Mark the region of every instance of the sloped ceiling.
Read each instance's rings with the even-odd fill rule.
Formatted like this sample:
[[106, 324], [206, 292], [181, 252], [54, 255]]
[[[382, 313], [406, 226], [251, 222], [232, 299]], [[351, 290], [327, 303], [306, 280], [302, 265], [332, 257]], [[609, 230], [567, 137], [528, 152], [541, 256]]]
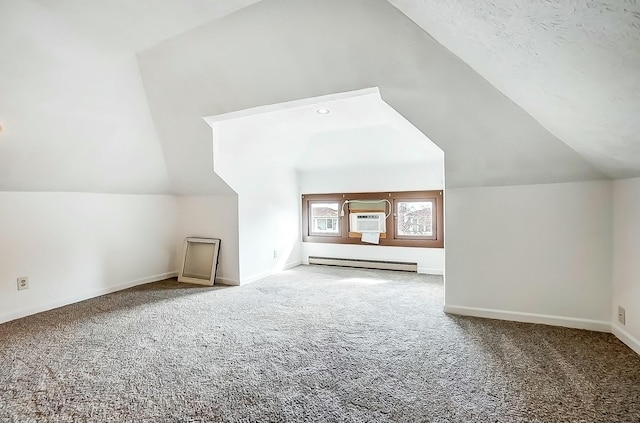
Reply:
[[[376, 88], [364, 90], [245, 110], [239, 113], [224, 114], [205, 119], [214, 129], [214, 141], [217, 157], [216, 163], [225, 157], [230, 157], [248, 167], [261, 167], [266, 164], [271, 167], [288, 168], [300, 171], [319, 169], [330, 171], [339, 168], [349, 168], [354, 165], [369, 167], [374, 173], [380, 164], [386, 169], [393, 166], [436, 165], [442, 170], [444, 153], [424, 135], [382, 100]], [[325, 114], [319, 114], [317, 110], [329, 111]]]
[[[571, 149], [575, 149], [613, 177], [637, 176], [639, 167], [638, 126], [638, 4], [631, 0], [551, 2], [464, 1], [391, 1], [398, 10], [384, 0], [189, 0], [84, 1], [78, 0], [0, 0], [0, 126], [0, 190], [138, 193], [211, 193], [229, 190], [211, 171], [211, 133], [200, 117], [263, 105], [379, 85], [384, 99], [447, 152], [448, 186], [492, 185], [597, 179], [605, 176]], [[499, 91], [430, 37], [431, 35], [489, 80]], [[500, 91], [527, 111], [535, 120], [502, 95]], [[430, 33], [422, 31], [398, 9]]]
[[633, 0], [573, 0], [559, 1], [537, 0], [390, 0], [390, 2], [537, 120], [548, 130], [613, 178], [640, 176], [640, 2]]
[[148, 107], [134, 53], [186, 30], [225, 15], [257, 0], [134, 0], [85, 1], [81, 0], [0, 0], [0, 124], [4, 129], [0, 134], [0, 190], [25, 191], [66, 191], [132, 193], [165, 193], [171, 191], [165, 160]]
[[199, 193], [219, 189], [209, 176], [211, 165], [211, 133], [200, 118], [252, 107], [378, 86], [384, 100], [445, 151], [447, 186], [476, 186], [560, 182], [604, 178], [603, 174], [538, 123], [385, 0], [264, 0], [228, 16], [170, 39], [138, 54], [139, 63], [150, 107], [164, 151], [170, 176], [177, 192]]

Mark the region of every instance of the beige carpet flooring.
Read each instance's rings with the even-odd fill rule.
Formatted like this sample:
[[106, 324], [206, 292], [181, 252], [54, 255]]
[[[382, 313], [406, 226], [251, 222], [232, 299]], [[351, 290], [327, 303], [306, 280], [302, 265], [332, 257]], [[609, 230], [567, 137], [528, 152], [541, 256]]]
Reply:
[[393, 272], [309, 266], [299, 267], [245, 286], [208, 288], [179, 284], [173, 280], [153, 283], [0, 325], [0, 422], [460, 422], [640, 422], [640, 357], [611, 335], [563, 328], [447, 315], [442, 312], [443, 285], [440, 277]]

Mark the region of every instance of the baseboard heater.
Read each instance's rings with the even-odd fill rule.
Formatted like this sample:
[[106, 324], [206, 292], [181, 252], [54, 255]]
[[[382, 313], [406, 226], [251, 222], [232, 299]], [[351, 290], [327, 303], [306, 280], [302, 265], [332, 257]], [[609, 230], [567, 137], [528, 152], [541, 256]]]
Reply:
[[325, 265], [347, 267], [361, 268], [404, 271], [413, 272], [417, 272], [417, 263], [388, 261], [370, 260], [335, 258], [313, 256], [309, 256], [309, 264]]

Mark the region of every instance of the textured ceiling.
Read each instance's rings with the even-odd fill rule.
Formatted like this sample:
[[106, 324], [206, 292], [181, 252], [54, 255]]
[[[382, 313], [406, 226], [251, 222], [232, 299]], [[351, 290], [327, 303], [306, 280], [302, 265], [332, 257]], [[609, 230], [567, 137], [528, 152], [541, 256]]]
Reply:
[[613, 178], [640, 176], [640, 2], [634, 0], [391, 0], [390, 2], [537, 120], [548, 130]]

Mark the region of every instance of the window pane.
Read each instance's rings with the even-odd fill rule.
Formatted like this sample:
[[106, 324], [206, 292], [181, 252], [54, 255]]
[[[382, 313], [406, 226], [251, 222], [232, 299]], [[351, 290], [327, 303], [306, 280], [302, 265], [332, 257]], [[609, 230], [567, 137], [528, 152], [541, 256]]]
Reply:
[[339, 202], [314, 202], [310, 204], [310, 208], [311, 232], [317, 234], [322, 234], [335, 235], [339, 234], [338, 221], [338, 212]]
[[396, 235], [401, 236], [433, 236], [433, 205], [432, 201], [397, 201], [397, 222]]

